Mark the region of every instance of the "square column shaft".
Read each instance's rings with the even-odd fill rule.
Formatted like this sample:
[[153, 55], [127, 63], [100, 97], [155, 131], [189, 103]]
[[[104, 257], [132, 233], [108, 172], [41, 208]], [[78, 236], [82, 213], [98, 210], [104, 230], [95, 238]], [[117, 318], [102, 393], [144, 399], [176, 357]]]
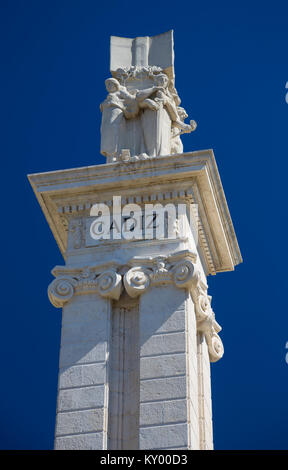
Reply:
[[199, 427], [197, 349], [197, 337], [196, 320], [193, 302], [186, 290], [170, 286], [154, 287], [141, 298], [140, 317], [140, 437], [140, 449], [167, 449], [171, 448], [186, 449], [199, 449]]
[[62, 330], [60, 356], [58, 390], [57, 417], [56, 422], [55, 449], [102, 448], [107, 446], [108, 381], [108, 362], [110, 342], [110, 324], [111, 310], [110, 301], [102, 298], [96, 294], [88, 294], [81, 296], [75, 296], [63, 307]]

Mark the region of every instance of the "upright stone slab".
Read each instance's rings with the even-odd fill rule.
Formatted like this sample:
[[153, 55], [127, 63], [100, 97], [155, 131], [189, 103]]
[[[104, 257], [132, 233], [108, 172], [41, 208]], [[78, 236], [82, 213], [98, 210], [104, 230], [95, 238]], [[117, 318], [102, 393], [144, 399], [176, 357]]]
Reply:
[[[154, 38], [111, 38], [111, 78], [106, 81], [108, 95], [102, 107], [101, 148], [107, 159], [107, 164], [29, 175], [29, 179], [65, 261], [64, 266], [56, 266], [52, 271], [53, 277], [47, 293], [53, 305], [62, 309], [62, 326], [55, 442], [55, 449], [213, 449], [213, 443], [210, 363], [221, 359], [224, 350], [219, 334], [221, 328], [215, 319], [207, 284], [208, 275], [233, 270], [242, 260], [214, 156], [211, 150], [184, 153], [179, 134], [195, 130], [195, 122], [183, 123], [186, 116], [175, 88], [173, 61], [173, 33], [169, 32]], [[158, 61], [162, 46], [164, 63]]]

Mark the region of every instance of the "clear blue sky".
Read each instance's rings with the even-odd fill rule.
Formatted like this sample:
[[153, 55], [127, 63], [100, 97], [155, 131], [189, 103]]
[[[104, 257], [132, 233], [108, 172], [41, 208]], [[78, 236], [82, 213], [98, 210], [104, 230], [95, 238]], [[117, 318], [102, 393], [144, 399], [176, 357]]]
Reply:
[[286, 344], [288, 340], [287, 283], [287, 179], [288, 105], [285, 100], [285, 85], [288, 80], [288, 4], [284, 1], [227, 1], [175, 2], [146, 0], [142, 2], [122, 1], [97, 2], [92, 0], [71, 1], [2, 1], [0, 14], [1, 58], [1, 156], [2, 160], [1, 297], [1, 336], [0, 449], [52, 449], [55, 419], [61, 312], [50, 304], [47, 295], [47, 286], [52, 281], [51, 268], [64, 262], [27, 179], [26, 174], [104, 163], [104, 159], [99, 155], [100, 135], [100, 103], [106, 96], [104, 81], [109, 75], [109, 35], [133, 37], [158, 34], [174, 28], [176, 87], [190, 118], [199, 123], [196, 132], [183, 138], [185, 151], [213, 148], [244, 261], [234, 272], [219, 274], [208, 279], [216, 317], [223, 328], [221, 335], [225, 349], [224, 358], [212, 366], [212, 379], [215, 449], [288, 449], [287, 423], [288, 419]]

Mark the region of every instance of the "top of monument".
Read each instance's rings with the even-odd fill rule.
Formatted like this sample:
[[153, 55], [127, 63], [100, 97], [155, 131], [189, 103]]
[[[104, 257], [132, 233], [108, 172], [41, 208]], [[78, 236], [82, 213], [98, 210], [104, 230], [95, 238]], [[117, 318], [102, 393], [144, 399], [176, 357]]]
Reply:
[[114, 75], [117, 69], [122, 68], [153, 66], [160, 67], [170, 78], [174, 78], [174, 53], [173, 30], [154, 36], [148, 36], [132, 38], [121, 37], [115, 36], [111, 36], [110, 41], [110, 70], [112, 75]]
[[173, 29], [159, 35], [130, 38], [111, 36], [110, 49], [110, 69], [112, 77], [105, 80], [105, 84], [108, 94], [100, 106], [102, 114], [101, 127], [101, 154], [107, 158], [107, 164], [121, 160], [153, 158], [162, 155], [179, 154], [183, 153], [183, 145], [180, 136], [184, 133], [189, 133], [195, 130], [197, 125], [194, 120], [190, 120], [190, 125], [184, 122], [188, 116], [184, 108], [180, 106], [181, 101], [175, 86]]

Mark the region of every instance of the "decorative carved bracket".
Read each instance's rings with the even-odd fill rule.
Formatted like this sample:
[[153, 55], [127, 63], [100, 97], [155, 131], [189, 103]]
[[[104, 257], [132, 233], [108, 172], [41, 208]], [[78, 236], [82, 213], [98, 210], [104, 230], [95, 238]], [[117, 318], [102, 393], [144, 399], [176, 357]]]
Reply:
[[218, 334], [218, 333], [222, 328], [217, 322], [215, 318], [215, 314], [211, 306], [211, 296], [207, 296], [207, 286], [199, 277], [199, 279], [195, 287], [191, 291], [191, 295], [194, 302], [197, 322], [197, 329], [203, 333], [205, 337], [208, 346], [210, 361], [215, 362], [219, 360], [223, 356], [224, 352], [223, 344]]

